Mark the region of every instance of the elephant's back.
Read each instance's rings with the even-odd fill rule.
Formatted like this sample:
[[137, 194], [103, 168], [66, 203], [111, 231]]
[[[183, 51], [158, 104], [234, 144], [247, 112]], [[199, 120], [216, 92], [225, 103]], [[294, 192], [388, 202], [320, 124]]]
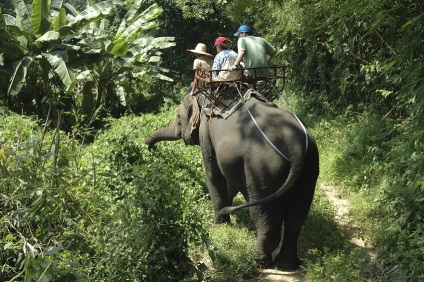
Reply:
[[[276, 166], [283, 170], [287, 170], [289, 163], [282, 157], [280, 153], [290, 158], [294, 154], [302, 154], [305, 149], [305, 135], [302, 127], [292, 114], [277, 107], [272, 105], [257, 101], [256, 99], [250, 99], [246, 106], [242, 105], [232, 116], [225, 120], [223, 119], [212, 121], [212, 133], [214, 141], [214, 146], [220, 163], [229, 166], [240, 167], [241, 162], [246, 166], [252, 165], [255, 169], [272, 171]], [[281, 171], [275, 173], [280, 175]]]
[[[240, 112], [238, 118], [238, 125], [243, 125], [239, 128], [246, 136], [257, 137], [263, 139], [265, 135], [270, 138], [271, 138], [277, 142], [284, 142], [284, 140], [292, 142], [296, 142], [296, 140], [301, 138], [304, 139], [303, 133], [304, 131], [302, 126], [292, 113], [277, 107], [273, 105], [261, 102], [253, 98], [251, 99], [239, 109]], [[237, 131], [237, 124], [235, 129]]]

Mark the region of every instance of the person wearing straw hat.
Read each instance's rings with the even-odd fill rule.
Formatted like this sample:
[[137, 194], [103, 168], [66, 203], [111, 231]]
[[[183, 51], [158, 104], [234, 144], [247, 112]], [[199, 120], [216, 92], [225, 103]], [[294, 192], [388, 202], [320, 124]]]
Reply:
[[214, 47], [216, 47], [217, 53], [214, 59], [212, 69], [212, 79], [216, 81], [230, 81], [240, 79], [241, 71], [237, 71], [233, 72], [228, 71], [229, 67], [233, 65], [237, 57], [237, 53], [229, 48], [229, 44], [230, 44], [229, 40], [225, 37], [220, 36], [215, 41]]
[[[233, 66], [230, 67], [230, 70], [235, 70], [239, 64], [243, 61], [246, 68], [253, 68], [268, 67], [270, 62], [276, 54], [276, 49], [268, 42], [264, 39], [260, 37], [254, 36], [251, 28], [247, 25], [241, 25], [238, 30], [234, 35], [238, 37], [238, 41], [237, 45], [238, 49], [238, 56]], [[269, 75], [269, 69], [259, 69], [256, 73], [257, 76], [265, 76]], [[248, 75], [252, 76], [252, 72], [250, 70]]]
[[206, 45], [202, 43], [198, 43], [195, 49], [187, 49], [187, 51], [194, 53], [196, 57], [194, 61], [193, 67], [193, 71], [194, 70], [198, 67], [204, 68], [211, 69], [211, 68], [213, 64], [213, 55], [206, 52]]
[[[187, 51], [192, 52], [195, 56], [196, 57], [193, 63], [193, 68], [194, 72], [197, 68], [203, 68], [208, 69], [210, 70], [213, 64], [213, 55], [206, 52], [206, 45], [202, 43], [198, 43], [195, 49], [187, 49]], [[196, 77], [191, 85], [191, 92], [190, 90], [191, 95], [193, 95], [195, 90], [197, 87], [197, 82]]]

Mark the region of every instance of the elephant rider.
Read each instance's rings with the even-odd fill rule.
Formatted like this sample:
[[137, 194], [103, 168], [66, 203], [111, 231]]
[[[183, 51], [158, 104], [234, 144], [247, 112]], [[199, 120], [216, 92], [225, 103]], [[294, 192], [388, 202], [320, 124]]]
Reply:
[[233, 65], [237, 57], [237, 53], [229, 48], [229, 44], [230, 44], [229, 40], [225, 37], [218, 37], [215, 41], [214, 46], [217, 50], [217, 54], [214, 59], [212, 69], [212, 80], [217, 81], [231, 81], [240, 79], [241, 75], [241, 71], [234, 71], [232, 72], [228, 71], [229, 67]]
[[[229, 68], [233, 72], [242, 61], [246, 68], [255, 68], [268, 67], [270, 62], [274, 57], [276, 53], [276, 49], [268, 42], [264, 39], [260, 37], [254, 36], [251, 28], [247, 25], [241, 25], [238, 30], [234, 35], [238, 37], [238, 44], [237, 42], [238, 52], [237, 50], [238, 55], [234, 65]], [[256, 77], [260, 76], [264, 77], [269, 75], [270, 73], [268, 69], [264, 68], [265, 69], [256, 69]], [[248, 76], [254, 76], [254, 70], [247, 70]]]
[[[198, 43], [195, 49], [187, 49], [187, 51], [194, 53], [195, 57], [195, 59], [193, 63], [193, 69], [195, 72], [197, 68], [201, 68], [208, 69], [210, 70], [213, 64], [213, 55], [206, 52], [206, 45], [203, 43]], [[197, 81], [195, 76], [193, 83], [191, 85], [191, 89], [190, 94], [194, 96], [195, 89], [197, 89]]]

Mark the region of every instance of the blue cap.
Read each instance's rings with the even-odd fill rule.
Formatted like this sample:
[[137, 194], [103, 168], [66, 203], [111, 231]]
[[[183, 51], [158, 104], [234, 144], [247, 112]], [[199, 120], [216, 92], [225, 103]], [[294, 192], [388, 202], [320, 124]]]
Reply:
[[234, 35], [234, 36], [238, 36], [241, 33], [245, 33], [243, 32], [250, 33], [252, 32], [251, 28], [247, 25], [241, 25], [238, 30]]

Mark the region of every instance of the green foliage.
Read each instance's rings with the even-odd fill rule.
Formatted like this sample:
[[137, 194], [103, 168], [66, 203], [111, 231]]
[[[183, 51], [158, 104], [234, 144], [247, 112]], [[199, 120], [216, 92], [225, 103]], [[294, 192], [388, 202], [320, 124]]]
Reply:
[[213, 46], [215, 39], [219, 36], [225, 36], [231, 40], [232, 48], [236, 48], [236, 40], [233, 40], [234, 29], [238, 28], [238, 23], [234, 23], [226, 13], [227, 1], [205, 1], [159, 0], [150, 2], [156, 2], [163, 9], [163, 13], [159, 18], [161, 24], [159, 33], [175, 36], [175, 48], [164, 50], [164, 61], [169, 69], [173, 70], [173, 74], [178, 87], [187, 87], [193, 79], [193, 60], [195, 58], [191, 52], [187, 52], [187, 49], [193, 49], [199, 43], [203, 43], [207, 45], [207, 53], [216, 54]]
[[[13, 6], [3, 0], [0, 21], [0, 103], [16, 111], [43, 117], [44, 128], [37, 127], [37, 121], [6, 113], [0, 130], [0, 151], [1, 227], [0, 280], [55, 281], [86, 279], [100, 280], [127, 279], [198, 280], [212, 278], [225, 280], [234, 275], [240, 279], [254, 276], [251, 255], [244, 252], [254, 244], [246, 212], [233, 217], [238, 225], [210, 230], [211, 246], [206, 239], [205, 222], [213, 222], [210, 202], [205, 198], [203, 167], [198, 147], [186, 147], [180, 142], [160, 143], [156, 152], [148, 152], [141, 140], [153, 129], [169, 124], [174, 118], [174, 104], [183, 93], [170, 90], [155, 80], [165, 73], [162, 64], [171, 69], [179, 88], [184, 89], [192, 78], [192, 57], [186, 51], [200, 42], [209, 43], [222, 34], [230, 38], [240, 23], [250, 24], [258, 35], [270, 41], [279, 51], [274, 62], [289, 64], [285, 97], [315, 135], [321, 151], [321, 181], [340, 188], [339, 194], [350, 197], [353, 207], [350, 216], [377, 248], [377, 259], [372, 263], [346, 244], [347, 237], [334, 221], [334, 210], [319, 191], [301, 236], [300, 256], [305, 258], [305, 275], [315, 281], [329, 281], [372, 279], [390, 281], [419, 281], [423, 279], [423, 158], [423, 54], [423, 7], [418, 1], [336, 1], [330, 0], [250, 1], [158, 1], [159, 7], [151, 1], [135, 1], [131, 7], [108, 1], [96, 4], [80, 14], [71, 5], [40, 0], [28, 5], [24, 1], [16, 0]], [[137, 112], [158, 108], [159, 104], [166, 104], [160, 116], [130, 117], [111, 121], [89, 146], [76, 140], [88, 140], [89, 127], [98, 125], [98, 119], [105, 111], [117, 117], [128, 109]], [[200, 255], [202, 240], [213, 259]], [[238, 249], [231, 248], [228, 233], [237, 238]], [[62, 130], [70, 131], [73, 124], [81, 125], [67, 137]], [[173, 43], [167, 36], [175, 36], [176, 48], [168, 49]]]
[[[156, 117], [137, 118], [133, 116], [111, 121], [107, 131], [99, 133], [93, 143], [88, 146], [81, 144], [58, 131], [50, 131], [38, 127], [35, 121], [8, 113], [0, 135], [0, 143], [4, 144], [0, 151], [1, 189], [1, 249], [0, 262], [2, 266], [0, 274], [1, 280], [19, 279], [27, 281], [75, 281], [80, 279], [96, 281], [105, 280], [133, 280], [150, 281], [158, 279], [162, 281], [193, 281], [202, 276], [202, 270], [198, 270], [198, 263], [192, 260], [190, 248], [199, 248], [206, 235], [204, 221], [210, 214], [202, 186], [204, 175], [199, 152], [195, 150], [188, 154], [177, 155], [175, 150], [168, 150], [162, 156], [148, 151], [142, 141], [156, 121], [162, 125], [169, 121], [174, 111], [169, 111], [163, 121], [158, 121]], [[199, 208], [195, 210], [191, 207], [197, 203]]]
[[161, 66], [161, 50], [174, 46], [173, 37], [151, 37], [152, 30], [158, 25], [157, 18], [162, 11], [157, 4], [150, 5], [143, 11], [138, 13], [143, 1], [135, 1], [121, 20], [118, 30], [110, 29], [107, 18], [114, 14], [114, 9], [125, 3], [120, 1], [106, 1], [94, 4], [79, 12], [68, 3], [39, 0], [27, 5], [20, 0], [13, 0], [14, 14], [2, 14], [0, 20], [1, 40], [8, 43], [1, 46], [2, 62], [0, 68], [12, 82], [1, 81], [3, 89], [7, 84], [7, 93], [2, 99], [7, 100], [7, 106], [14, 111], [35, 114], [44, 119], [48, 118], [50, 107], [63, 109], [68, 117], [66, 130], [77, 123], [85, 122], [84, 126], [102, 114], [107, 113], [118, 116], [129, 107], [129, 96], [140, 86], [153, 84], [157, 79], [173, 81], [165, 74], [169, 71]]
[[229, 277], [233, 280], [242, 281], [257, 276], [257, 270], [255, 261], [254, 238], [254, 232], [241, 226], [230, 226], [224, 225], [211, 229], [210, 233], [211, 239], [211, 243], [208, 247], [209, 253], [213, 266], [210, 271], [206, 272], [209, 281], [230, 281]]
[[1, 206], [0, 215], [1, 225], [0, 234], [2, 251], [0, 257], [2, 268], [0, 275], [1, 280], [9, 281], [11, 278], [28, 281], [60, 281], [66, 278], [76, 280], [80, 278], [78, 272], [79, 264], [74, 262], [69, 250], [63, 250], [61, 239], [65, 232], [73, 228], [72, 218], [76, 216], [78, 208], [70, 191], [67, 188], [71, 171], [69, 164], [73, 162], [73, 157], [70, 153], [73, 145], [63, 134], [58, 128], [54, 131], [48, 131], [38, 127], [35, 120], [7, 113], [3, 118], [5, 122], [0, 127], [0, 142], [3, 146], [0, 150], [0, 168]]
[[[386, 152], [390, 147], [389, 140], [396, 135], [396, 131], [389, 122], [373, 115], [364, 114], [359, 116], [353, 115], [349, 115], [345, 117], [341, 117], [331, 124], [324, 120], [320, 122], [320, 127], [327, 127], [327, 130], [331, 131], [331, 140], [328, 139], [324, 141], [333, 143], [330, 153], [325, 152], [324, 155], [331, 156], [330, 166], [326, 168], [329, 173], [328, 177], [342, 181], [339, 185], [342, 184], [345, 189], [350, 189], [356, 192], [361, 191], [366, 191], [371, 192], [373, 186], [384, 178], [384, 171], [381, 170], [384, 165], [386, 156]], [[331, 126], [338, 130], [331, 130], [330, 126]], [[355, 170], [350, 169], [353, 166]]]
[[[321, 146], [322, 166], [321, 175], [325, 180], [341, 187], [340, 192], [353, 201], [352, 214], [354, 220], [376, 247], [378, 257], [374, 263], [372, 272], [383, 280], [392, 281], [406, 280], [411, 281], [419, 281], [423, 275], [421, 266], [422, 262], [423, 230], [422, 218], [423, 210], [423, 183], [421, 175], [423, 171], [422, 158], [422, 142], [415, 142], [421, 139], [422, 135], [419, 130], [413, 131], [409, 135], [398, 132], [405, 129], [405, 125], [396, 125], [393, 121], [385, 120], [370, 114], [352, 116], [340, 117], [334, 120], [321, 120], [317, 127], [321, 129], [316, 132], [316, 137]], [[322, 262], [327, 263], [328, 258]]]
[[309, 253], [313, 254], [318, 258], [314, 265], [308, 264], [307, 277], [312, 281], [359, 281], [363, 280], [365, 274], [364, 269], [365, 261], [361, 258], [359, 249], [354, 249], [352, 250], [348, 249], [343, 251], [341, 250], [328, 254], [315, 254], [316, 250], [312, 249]]
[[379, 242], [377, 246], [381, 254], [381, 268], [387, 271], [396, 267], [390, 275], [382, 274], [384, 276], [388, 276], [392, 279], [396, 279], [412, 281], [421, 281], [424, 277], [424, 273], [421, 265], [423, 264], [424, 228], [423, 218], [424, 210], [424, 180], [422, 176], [424, 170], [423, 161], [423, 131], [414, 126], [414, 130], [410, 129], [409, 134], [398, 135], [389, 142], [388, 161], [385, 167], [386, 177], [380, 184], [379, 194], [376, 198], [376, 203], [372, 211], [373, 216], [373, 222], [378, 222], [379, 224], [374, 225], [373, 234], [375, 241]]
[[326, 184], [318, 183], [313, 203], [299, 240], [299, 250], [301, 259], [304, 259], [303, 270], [306, 277], [312, 281], [357, 281], [368, 275], [364, 257], [360, 253], [360, 249], [354, 248], [350, 245], [349, 238], [346, 230], [335, 221], [335, 207], [327, 199], [321, 188]]

